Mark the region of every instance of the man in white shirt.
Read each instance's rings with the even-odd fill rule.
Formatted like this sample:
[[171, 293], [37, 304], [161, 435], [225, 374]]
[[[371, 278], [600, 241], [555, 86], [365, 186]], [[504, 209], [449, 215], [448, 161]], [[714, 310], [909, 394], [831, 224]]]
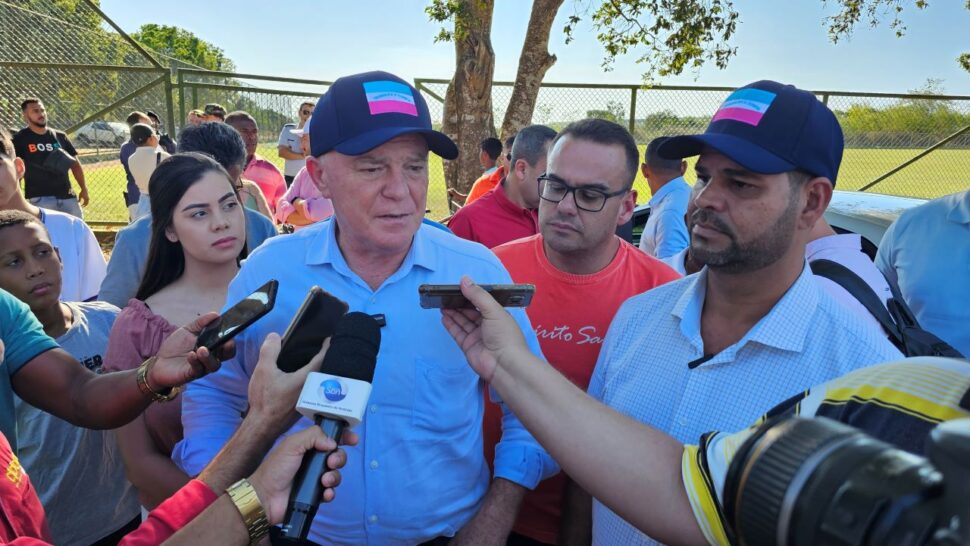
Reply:
[[130, 132], [132, 142], [136, 145], [136, 149], [128, 159], [129, 168], [139, 190], [140, 195], [137, 207], [132, 217], [132, 221], [149, 214], [151, 209], [148, 189], [151, 176], [159, 163], [171, 155], [160, 148], [158, 135], [151, 126], [139, 123], [132, 126]]
[[[589, 393], [600, 402], [685, 442], [711, 429], [741, 429], [765, 410], [797, 392], [865, 366], [897, 358], [901, 355], [882, 333], [870, 327], [820, 288], [805, 260], [805, 247], [830, 200], [842, 155], [843, 135], [834, 114], [809, 92], [771, 81], [758, 81], [728, 95], [703, 134], [673, 137], [661, 145], [658, 153], [673, 160], [699, 154], [692, 215], [690, 254], [705, 266], [699, 273], [626, 300], [611, 324], [589, 386]], [[594, 544], [648, 544], [653, 542], [599, 502], [593, 503], [592, 532]]]
[[283, 126], [278, 141], [278, 156], [284, 160], [284, 179], [288, 189], [297, 175], [304, 166], [306, 156], [303, 150], [301, 139], [305, 127], [313, 113], [316, 103], [309, 101], [304, 101], [298, 109], [298, 124], [288, 123]]

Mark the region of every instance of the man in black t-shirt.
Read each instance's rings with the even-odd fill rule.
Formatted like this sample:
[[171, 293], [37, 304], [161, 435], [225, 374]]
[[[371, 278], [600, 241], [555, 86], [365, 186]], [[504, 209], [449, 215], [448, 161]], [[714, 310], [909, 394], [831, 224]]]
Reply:
[[[36, 98], [28, 98], [22, 102], [22, 113], [27, 126], [13, 136], [16, 153], [25, 163], [24, 186], [26, 198], [33, 204], [44, 208], [56, 210], [82, 218], [81, 206], [87, 206], [89, 199], [83, 169], [77, 158], [77, 152], [65, 133], [48, 128], [46, 110], [42, 102]], [[71, 187], [68, 171], [72, 172], [81, 191], [76, 196]]]

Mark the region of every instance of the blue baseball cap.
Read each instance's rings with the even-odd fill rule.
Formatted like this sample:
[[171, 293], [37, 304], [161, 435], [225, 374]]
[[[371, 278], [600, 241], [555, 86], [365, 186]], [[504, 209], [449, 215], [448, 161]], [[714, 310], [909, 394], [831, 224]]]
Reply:
[[817, 177], [825, 177], [835, 184], [843, 153], [844, 139], [842, 130], [834, 114], [810, 92], [769, 80], [762, 80], [743, 87], [731, 93], [717, 111], [703, 134], [674, 136], [659, 146], [658, 152], [663, 158], [676, 159], [699, 155], [705, 146], [712, 148], [751, 171], [764, 174], [774, 174], [797, 170], [803, 170]]
[[458, 149], [455, 143], [443, 133], [433, 130], [427, 103], [416, 89], [401, 78], [383, 71], [375, 71], [338, 78], [317, 103], [309, 127], [311, 154], [316, 157], [334, 150], [346, 155], [361, 155], [401, 135], [415, 133], [424, 136], [430, 150], [445, 159], [455, 159], [458, 155]]

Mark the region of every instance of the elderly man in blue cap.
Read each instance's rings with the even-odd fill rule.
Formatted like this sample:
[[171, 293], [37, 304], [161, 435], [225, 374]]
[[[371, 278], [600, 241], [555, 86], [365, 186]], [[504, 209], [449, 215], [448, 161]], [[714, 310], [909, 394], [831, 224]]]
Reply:
[[[504, 544], [526, 489], [558, 471], [558, 467], [508, 410], [504, 412], [502, 441], [496, 446], [494, 479], [490, 479], [482, 444], [483, 386], [441, 324], [440, 312], [419, 307], [418, 285], [456, 283], [467, 273], [484, 283], [511, 283], [511, 278], [498, 259], [485, 248], [422, 223], [428, 192], [428, 150], [448, 160], [458, 156], [457, 146], [445, 135], [433, 130], [427, 106], [420, 94], [404, 80], [383, 71], [339, 78], [319, 100], [309, 127], [311, 148], [306, 167], [323, 196], [333, 200], [333, 218], [263, 245], [250, 255], [230, 287], [227, 301], [233, 304], [270, 279], [280, 281], [275, 309], [236, 338], [236, 358], [184, 395], [183, 405], [184, 438], [172, 456], [188, 474], [197, 474], [232, 434], [246, 406], [247, 385], [258, 358], [259, 347], [268, 333], [284, 331], [310, 287], [317, 284], [348, 303], [351, 310], [383, 315], [387, 318], [366, 417], [357, 430], [362, 441], [349, 449], [342, 489], [334, 502], [319, 510], [309, 538], [318, 544], [361, 544], [400, 545], [460, 543], [471, 539], [479, 543]], [[540, 354], [537, 340], [524, 311], [512, 311], [534, 353]], [[295, 426], [296, 430], [313, 425], [305, 418]]]
[[[771, 81], [758, 81], [733, 92], [717, 110], [704, 134], [673, 137], [661, 145], [659, 155], [672, 159], [700, 155], [696, 164], [697, 184], [691, 197], [695, 208], [691, 218], [691, 256], [706, 266], [697, 274], [666, 284], [626, 301], [612, 321], [587, 392], [604, 403], [683, 442], [692, 442], [709, 430], [739, 430], [768, 408], [807, 388], [861, 367], [901, 357], [886, 337], [820, 288], [806, 262], [805, 247], [830, 201], [842, 154], [843, 134], [834, 114], [809, 92]], [[644, 544], [652, 541], [600, 503], [592, 503], [592, 533], [595, 544]], [[572, 516], [577, 523], [590, 518]]]

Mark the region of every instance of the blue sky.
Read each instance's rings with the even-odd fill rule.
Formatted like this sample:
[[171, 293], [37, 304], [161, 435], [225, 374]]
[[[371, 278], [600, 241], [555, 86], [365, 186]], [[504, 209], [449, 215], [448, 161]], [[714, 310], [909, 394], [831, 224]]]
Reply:
[[[342, 75], [376, 69], [387, 70], [405, 78], [450, 78], [454, 68], [453, 44], [432, 42], [438, 28], [424, 13], [425, 0], [365, 0], [339, 2], [327, 0], [290, 0], [283, 2], [240, 0], [167, 0], [150, 4], [120, 0], [101, 0], [102, 9], [128, 32], [145, 23], [178, 25], [223, 48], [242, 72], [330, 80]], [[821, 20], [835, 11], [818, 0], [735, 0], [742, 19], [734, 42], [739, 52], [725, 71], [709, 65], [698, 72], [658, 81], [670, 85], [741, 85], [757, 79], [773, 79], [812, 89], [879, 92], [903, 92], [920, 87], [928, 78], [940, 78], [947, 93], [970, 95], [970, 74], [959, 67], [955, 57], [969, 49], [970, 10], [964, 9], [964, 0], [937, 0], [922, 12], [911, 8], [905, 12], [906, 36], [897, 39], [887, 24], [874, 29], [860, 24], [851, 39], [835, 45], [829, 42]], [[550, 51], [560, 59], [545, 77], [549, 82], [608, 83], [639, 83], [643, 69], [634, 63], [635, 54], [618, 60], [612, 72], [602, 72], [602, 49], [588, 20], [580, 24], [574, 41], [566, 46], [561, 30], [567, 17], [577, 8], [596, 3], [591, 0], [566, 0], [553, 27]], [[496, 80], [513, 79], [531, 5], [521, 0], [496, 0], [492, 38], [496, 59]]]

